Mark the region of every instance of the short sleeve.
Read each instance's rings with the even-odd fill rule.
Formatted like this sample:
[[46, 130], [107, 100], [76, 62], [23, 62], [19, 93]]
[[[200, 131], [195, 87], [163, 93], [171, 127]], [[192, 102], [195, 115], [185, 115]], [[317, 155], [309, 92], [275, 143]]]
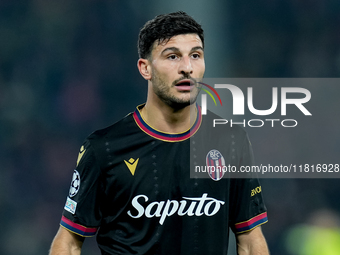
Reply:
[[[237, 234], [247, 232], [267, 222], [267, 211], [263, 199], [262, 192], [262, 188], [258, 179], [254, 174], [249, 178], [231, 179], [230, 198], [230, 225], [233, 232]], [[249, 140], [247, 135], [244, 140], [240, 162], [239, 161], [240, 166], [250, 166], [254, 164], [254, 160], [252, 148]]]
[[66, 200], [60, 225], [68, 230], [81, 236], [87, 237], [95, 235], [100, 224], [101, 218], [99, 195], [101, 188], [101, 173], [100, 168], [96, 160], [93, 148], [88, 140], [86, 140], [80, 150], [77, 161], [77, 166], [73, 173], [69, 193]]

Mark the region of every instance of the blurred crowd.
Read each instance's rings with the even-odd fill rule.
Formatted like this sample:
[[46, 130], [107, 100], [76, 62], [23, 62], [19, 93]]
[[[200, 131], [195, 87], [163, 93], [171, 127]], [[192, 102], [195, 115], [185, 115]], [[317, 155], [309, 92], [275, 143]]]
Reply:
[[[191, 5], [165, 10], [154, 0], [143, 6], [140, 1], [104, 1], [0, 0], [0, 220], [2, 228], [0, 235], [0, 254], [13, 255], [31, 255], [46, 254], [52, 239], [57, 231], [79, 149], [84, 138], [94, 130], [111, 124], [134, 110], [135, 106], [144, 102], [146, 95], [146, 84], [139, 75], [136, 66], [138, 56], [136, 46], [138, 31], [145, 21], [156, 15], [156, 11], [168, 12], [182, 9], [191, 15]], [[215, 24], [226, 28], [227, 33], [220, 45], [205, 45], [226, 52], [226, 69], [215, 75], [222, 77], [338, 77], [340, 73], [340, 1], [280, 0], [242, 1], [230, 0], [209, 3], [221, 6], [226, 18], [224, 24]], [[323, 228], [335, 240], [339, 240], [339, 220], [340, 206], [338, 195], [340, 191], [338, 180], [318, 179], [264, 179], [262, 183], [270, 222], [263, 227], [272, 255], [305, 255], [340, 254], [339, 245], [332, 246], [333, 253], [313, 253], [306, 243], [314, 243]], [[339, 134], [333, 138], [329, 148], [324, 148], [325, 155], [330, 153], [339, 155]], [[204, 13], [204, 6], [199, 6], [201, 13], [211, 21], [214, 17], [214, 13]], [[91, 246], [82, 254], [98, 254], [96, 248]], [[298, 153], [308, 158], [307, 152], [301, 146]], [[256, 137], [252, 140], [255, 148], [262, 141]], [[307, 137], [297, 137], [296, 143], [302, 144]], [[278, 146], [267, 141], [266, 145], [274, 148]], [[310, 232], [317, 233], [314, 237], [307, 236]], [[278, 134], [267, 134], [274, 137]]]

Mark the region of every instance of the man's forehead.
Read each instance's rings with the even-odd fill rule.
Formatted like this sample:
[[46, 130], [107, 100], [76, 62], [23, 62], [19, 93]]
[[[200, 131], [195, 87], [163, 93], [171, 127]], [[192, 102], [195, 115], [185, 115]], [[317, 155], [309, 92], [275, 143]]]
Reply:
[[153, 49], [152, 51], [161, 51], [161, 50], [170, 46], [174, 46], [178, 48], [179, 49], [186, 44], [189, 44], [195, 47], [196, 46], [201, 46], [203, 49], [203, 44], [200, 38], [197, 34], [181, 34], [172, 37], [169, 39], [161, 41], [158, 41], [158, 40], [154, 42]]

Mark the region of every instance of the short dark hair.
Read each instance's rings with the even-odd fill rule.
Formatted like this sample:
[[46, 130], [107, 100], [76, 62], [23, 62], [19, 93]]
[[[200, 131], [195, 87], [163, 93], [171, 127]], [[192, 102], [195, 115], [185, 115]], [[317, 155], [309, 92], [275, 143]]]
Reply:
[[140, 31], [138, 41], [138, 53], [140, 58], [146, 59], [150, 57], [154, 42], [157, 41], [160, 43], [169, 40], [176, 35], [193, 33], [199, 36], [204, 47], [204, 33], [201, 25], [196, 22], [193, 18], [186, 13], [182, 11], [172, 13], [159, 15], [145, 24]]

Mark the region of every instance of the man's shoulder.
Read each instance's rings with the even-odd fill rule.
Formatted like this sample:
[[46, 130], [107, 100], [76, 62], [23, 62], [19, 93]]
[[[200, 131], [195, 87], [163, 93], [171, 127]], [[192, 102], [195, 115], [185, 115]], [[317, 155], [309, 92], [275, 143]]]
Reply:
[[107, 127], [100, 129], [97, 130], [90, 134], [87, 138], [90, 142], [96, 142], [104, 140], [107, 140], [107, 138], [120, 137], [124, 136], [124, 135], [130, 131], [133, 126], [135, 126], [135, 123], [133, 119], [133, 113], [129, 113], [123, 118]]

